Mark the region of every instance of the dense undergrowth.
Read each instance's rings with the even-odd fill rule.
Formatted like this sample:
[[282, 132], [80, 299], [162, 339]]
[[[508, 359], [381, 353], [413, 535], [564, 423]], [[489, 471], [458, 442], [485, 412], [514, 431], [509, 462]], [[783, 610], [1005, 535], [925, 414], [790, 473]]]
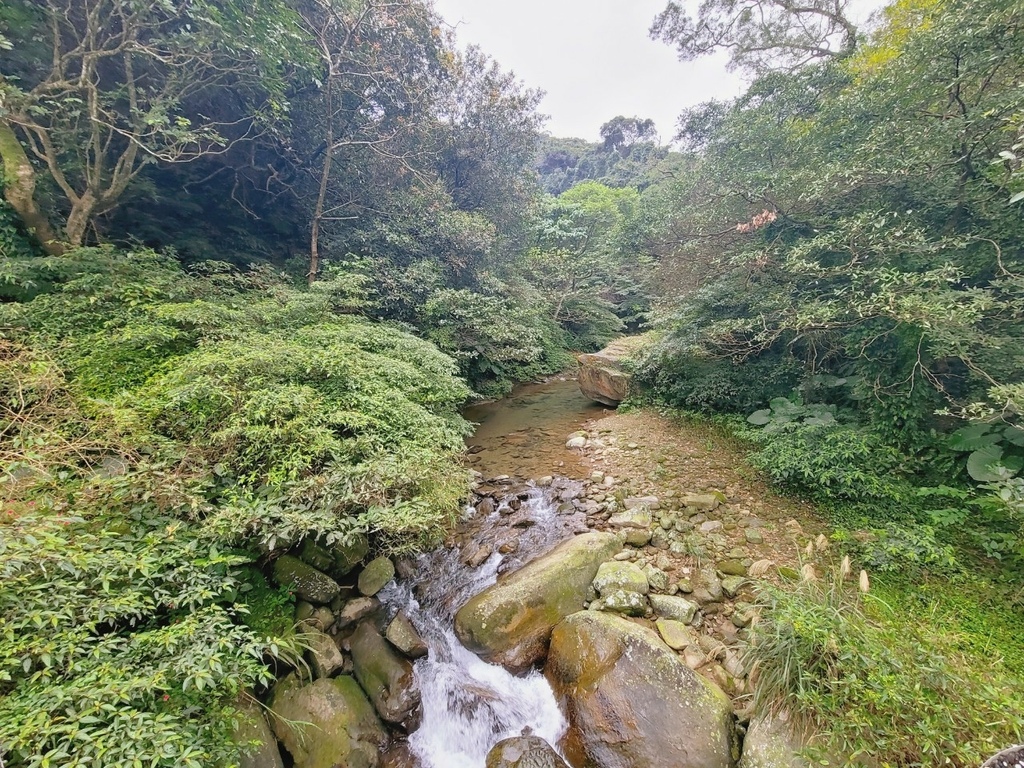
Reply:
[[3, 510], [0, 532], [0, 737], [10, 765], [213, 765], [231, 762], [232, 704], [271, 682], [276, 665], [295, 663], [299, 641], [291, 633], [292, 598], [270, 589], [249, 563], [310, 536], [336, 542], [367, 533], [385, 551], [425, 546], [450, 525], [467, 480], [457, 461], [466, 427], [458, 412], [470, 393], [453, 360], [408, 332], [350, 314], [358, 304], [360, 280], [340, 273], [302, 290], [269, 269], [241, 272], [211, 263], [184, 272], [175, 260], [144, 250], [82, 249], [56, 259], [9, 260], [10, 288], [35, 297], [1, 305]]

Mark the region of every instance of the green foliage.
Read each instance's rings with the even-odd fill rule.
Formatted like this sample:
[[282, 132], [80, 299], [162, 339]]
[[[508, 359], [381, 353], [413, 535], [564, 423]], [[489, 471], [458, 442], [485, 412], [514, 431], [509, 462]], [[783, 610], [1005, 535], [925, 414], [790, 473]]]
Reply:
[[290, 597], [271, 588], [249, 564], [256, 550], [290, 547], [310, 535], [330, 543], [369, 533], [381, 549], [402, 550], [431, 543], [451, 523], [467, 479], [457, 462], [466, 425], [457, 412], [470, 394], [453, 361], [423, 338], [350, 314], [364, 304], [362, 276], [337, 270], [308, 290], [265, 268], [244, 273], [211, 263], [185, 273], [173, 260], [143, 249], [125, 253], [106, 249], [79, 249], [59, 259], [32, 259], [12, 266], [39, 293], [29, 301], [0, 304], [3, 325], [19, 342], [0, 345], [0, 487], [5, 501], [0, 526], [0, 739], [11, 767], [54, 765], [199, 766], [229, 764], [235, 755], [229, 732], [238, 697], [270, 684], [273, 667], [298, 664]]
[[1022, 681], [995, 657], [995, 648], [967, 649], [954, 627], [922, 606], [908, 616], [869, 595], [859, 596], [834, 571], [824, 581], [804, 580], [783, 589], [766, 584], [759, 586], [760, 620], [755, 624], [746, 658], [755, 678], [755, 703], [763, 711], [787, 711], [800, 723], [809, 723], [823, 738], [807, 751], [816, 760], [830, 755], [866, 759], [893, 766], [944, 764], [963, 766], [977, 765], [1024, 734], [1024, 719], [1015, 701]]
[[[265, 660], [274, 656], [294, 660], [294, 650], [273, 635], [257, 635], [239, 622], [247, 608], [234, 600], [240, 584], [235, 567], [247, 558], [222, 548], [178, 519], [155, 513], [151, 505], [133, 508], [125, 517], [80, 515], [76, 506], [39, 501], [6, 508], [0, 527], [0, 575], [5, 585], [0, 597], [0, 738], [11, 766], [90, 765], [99, 760], [105, 765], [203, 766], [229, 759], [227, 717], [235, 700], [245, 690], [271, 681]], [[101, 482], [92, 492], [105, 491]]]
[[855, 501], [883, 501], [897, 504], [906, 496], [906, 489], [894, 473], [899, 467], [899, 454], [873, 433], [864, 429], [836, 423], [771, 422], [771, 428], [751, 432], [749, 436], [760, 448], [750, 456], [751, 463], [763, 471], [775, 482], [821, 498], [837, 498]]

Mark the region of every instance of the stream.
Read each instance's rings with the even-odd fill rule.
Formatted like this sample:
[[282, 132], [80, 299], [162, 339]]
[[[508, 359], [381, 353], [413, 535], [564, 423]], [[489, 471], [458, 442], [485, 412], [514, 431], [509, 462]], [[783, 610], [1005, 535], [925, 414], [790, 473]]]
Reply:
[[[581, 395], [575, 381], [557, 380], [520, 387], [507, 399], [472, 407], [466, 416], [480, 425], [468, 442], [484, 479], [512, 475], [489, 483], [497, 502], [492, 510], [467, 507], [466, 518], [446, 545], [405, 562], [402, 577], [379, 595], [391, 613], [403, 609], [428, 646], [429, 654], [415, 663], [414, 673], [422, 695], [422, 725], [409, 736], [409, 749], [423, 768], [483, 768], [488, 751], [500, 740], [522, 734], [526, 729], [557, 747], [568, 725], [544, 676], [536, 670], [519, 677], [484, 661], [461, 645], [453, 630], [455, 612], [470, 598], [494, 582], [502, 572], [515, 570], [586, 526], [583, 513], [567, 511], [559, 505], [579, 491], [583, 469], [578, 456], [564, 447], [566, 435], [604, 411]], [[542, 488], [521, 478], [556, 475], [550, 486]]]

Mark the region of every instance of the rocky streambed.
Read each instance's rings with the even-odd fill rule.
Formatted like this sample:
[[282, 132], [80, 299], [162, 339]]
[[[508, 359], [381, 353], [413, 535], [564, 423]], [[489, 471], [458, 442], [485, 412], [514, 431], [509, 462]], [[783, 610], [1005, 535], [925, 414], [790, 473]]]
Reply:
[[[763, 719], [748, 711], [749, 680], [736, 648], [755, 618], [752, 581], [779, 575], [758, 532], [776, 528], [747, 514], [741, 527], [726, 493], [705, 488], [667, 498], [630, 493], [630, 483], [593, 468], [595, 455], [614, 441], [591, 420], [588, 429], [567, 430], [599, 415], [584, 399], [580, 412], [561, 413], [556, 429], [543, 419], [525, 426], [498, 408], [499, 429], [485, 421], [474, 442], [477, 467], [494, 468], [489, 452], [501, 452], [517, 475], [479, 471], [464, 520], [439, 550], [406, 560], [370, 559], [365, 540], [337, 548], [309, 543], [274, 562], [274, 577], [300, 597], [296, 617], [308, 640], [308, 669], [287, 674], [270, 692], [265, 713], [252, 707], [242, 735], [264, 745], [247, 758], [246, 768], [371, 768], [377, 766], [436, 768], [572, 766], [576, 768], [717, 768], [802, 765], [794, 755], [800, 744], [779, 720]], [[524, 404], [543, 414], [551, 399], [573, 403], [565, 382], [556, 382], [545, 391], [531, 391]], [[795, 523], [779, 530], [806, 539]], [[699, 539], [705, 555], [694, 558]]]

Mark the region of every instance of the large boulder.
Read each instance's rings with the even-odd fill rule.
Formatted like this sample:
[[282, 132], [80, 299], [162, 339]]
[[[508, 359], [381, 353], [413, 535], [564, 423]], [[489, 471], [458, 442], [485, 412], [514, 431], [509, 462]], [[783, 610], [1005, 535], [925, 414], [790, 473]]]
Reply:
[[417, 723], [420, 709], [420, 692], [414, 678], [412, 663], [398, 653], [377, 631], [373, 624], [367, 621], [360, 624], [350, 639], [350, 644], [355, 676], [370, 698], [380, 716], [389, 723], [402, 724], [409, 728]]
[[491, 662], [500, 664], [514, 671], [524, 671], [544, 657], [553, 627], [565, 617], [582, 609], [592, 582], [601, 563], [613, 556], [621, 548], [621, 539], [613, 533], [591, 532], [569, 539], [519, 570], [505, 576], [466, 603], [456, 614], [455, 629], [462, 644]]
[[621, 362], [632, 353], [637, 345], [636, 337], [627, 339], [620, 339], [610, 344], [598, 353], [590, 354], [582, 354], [578, 356], [579, 367], [578, 380], [580, 388], [584, 395], [597, 402], [614, 407], [627, 398], [631, 375], [623, 369]]
[[323, 678], [304, 686], [294, 672], [275, 685], [270, 703], [274, 732], [293, 758], [295, 768], [379, 768], [380, 751], [387, 741], [387, 735], [371, 704], [354, 678], [345, 675], [334, 678]]
[[506, 739], [497, 743], [488, 753], [485, 768], [569, 768], [553, 748], [544, 739], [530, 735], [525, 735]]
[[589, 611], [571, 615], [553, 630], [545, 672], [570, 721], [564, 749], [571, 764], [591, 768], [728, 768], [734, 763], [734, 729], [731, 702], [718, 687], [690, 670], [651, 630], [611, 614]]
[[862, 755], [853, 758], [839, 757], [824, 747], [821, 736], [806, 726], [796, 726], [784, 711], [781, 715], [762, 714], [754, 717], [748, 727], [738, 768], [808, 768], [813, 765], [855, 766], [859, 768], [877, 768], [878, 764], [873, 757]]

